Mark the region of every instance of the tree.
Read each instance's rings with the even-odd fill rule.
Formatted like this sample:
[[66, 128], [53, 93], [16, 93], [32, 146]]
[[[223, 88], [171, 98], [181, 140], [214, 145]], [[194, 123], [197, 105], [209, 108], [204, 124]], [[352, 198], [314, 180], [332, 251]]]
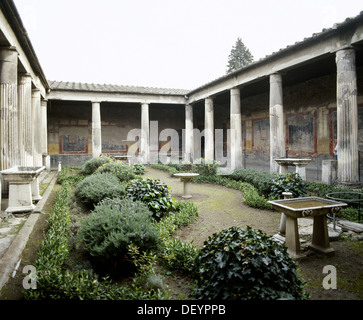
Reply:
[[228, 58], [227, 73], [230, 73], [236, 70], [246, 66], [251, 63], [253, 62], [253, 56], [250, 52], [248, 48], [243, 44], [242, 40], [238, 37], [236, 42], [235, 44], [232, 48]]

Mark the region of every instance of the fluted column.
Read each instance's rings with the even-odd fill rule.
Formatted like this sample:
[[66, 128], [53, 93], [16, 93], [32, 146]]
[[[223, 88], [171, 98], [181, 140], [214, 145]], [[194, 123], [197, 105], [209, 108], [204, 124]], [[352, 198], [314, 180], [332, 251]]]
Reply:
[[145, 103], [141, 103], [141, 125], [140, 150], [141, 162], [145, 164], [149, 163], [149, 151], [150, 131], [149, 110], [149, 104]]
[[359, 185], [359, 173], [358, 144], [358, 116], [357, 93], [357, 82], [355, 58], [355, 49], [349, 48], [336, 52], [337, 76], [337, 140], [338, 148], [337, 152], [338, 168], [337, 173], [338, 183], [352, 186]]
[[40, 114], [41, 94], [39, 89], [33, 89], [32, 92], [32, 110], [33, 132], [33, 166], [42, 166], [41, 141], [42, 139], [40, 127]]
[[1, 111], [0, 124], [0, 170], [9, 168], [18, 164], [18, 124], [17, 87], [18, 77], [17, 73], [18, 69], [18, 53], [14, 47], [7, 47], [5, 48], [0, 48], [0, 107]]
[[278, 164], [274, 160], [277, 158], [285, 157], [286, 153], [285, 125], [284, 120], [283, 99], [282, 78], [280, 74], [271, 74], [270, 77], [270, 100], [269, 105], [270, 127], [270, 172], [278, 172], [279, 170]]
[[186, 105], [185, 108], [185, 148], [184, 161], [188, 161], [187, 162], [191, 161], [192, 162], [194, 158], [194, 140], [193, 131], [194, 127], [193, 120], [193, 106], [191, 105]]
[[212, 98], [209, 98], [205, 99], [205, 126], [204, 130], [205, 144], [204, 148], [205, 150], [205, 158], [206, 162], [212, 162], [214, 159], [214, 111], [213, 100]]
[[92, 158], [96, 158], [99, 157], [102, 153], [102, 144], [101, 125], [101, 118], [100, 103], [98, 102], [92, 102]]
[[26, 166], [33, 166], [33, 151], [32, 142], [33, 132], [32, 109], [32, 97], [31, 78], [31, 74], [23, 74], [19, 76], [18, 85], [18, 102], [19, 142], [19, 165]]
[[48, 134], [47, 127], [47, 100], [42, 100], [41, 103], [41, 118], [40, 116], [41, 122], [41, 127], [40, 125], [41, 133], [41, 146], [42, 162], [44, 166], [49, 167], [49, 164], [47, 164], [48, 152], [48, 139], [47, 132]]
[[242, 132], [241, 111], [240, 90], [237, 88], [233, 88], [230, 91], [231, 100], [230, 98], [230, 118], [231, 146], [230, 144], [231, 152], [231, 167], [235, 169], [242, 168], [242, 146], [243, 148], [242, 139]]

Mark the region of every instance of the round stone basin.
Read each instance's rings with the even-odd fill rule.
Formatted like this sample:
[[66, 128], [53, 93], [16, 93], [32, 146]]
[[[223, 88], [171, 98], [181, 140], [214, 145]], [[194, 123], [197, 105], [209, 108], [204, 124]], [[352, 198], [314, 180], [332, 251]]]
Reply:
[[287, 215], [296, 218], [312, 216], [324, 215], [335, 211], [339, 211], [343, 207], [348, 205], [342, 202], [335, 201], [318, 197], [303, 197], [301, 198], [286, 199], [282, 200], [268, 201], [276, 210], [280, 210]]
[[183, 179], [190, 179], [194, 177], [199, 176], [199, 174], [197, 173], [178, 173], [174, 174], [175, 177], [179, 177]]
[[200, 175], [197, 173], [177, 173], [173, 175], [176, 177], [180, 177], [184, 184], [184, 189], [183, 193], [182, 198], [187, 199], [193, 198], [189, 189], [190, 179], [192, 179], [192, 178]]
[[311, 159], [309, 158], [304, 158], [300, 159], [296, 158], [282, 158], [278, 159], [275, 159], [275, 160], [279, 165], [292, 166], [307, 166], [311, 161]]

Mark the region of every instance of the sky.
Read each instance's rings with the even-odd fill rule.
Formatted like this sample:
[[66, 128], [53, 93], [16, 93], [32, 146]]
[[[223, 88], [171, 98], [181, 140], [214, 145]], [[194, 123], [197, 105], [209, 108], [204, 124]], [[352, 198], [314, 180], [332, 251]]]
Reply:
[[256, 61], [312, 35], [343, 21], [347, 18], [357, 16], [363, 9], [362, 0], [207, 0], [14, 0], [37, 56], [48, 80], [151, 87], [194, 89], [225, 75], [228, 56], [239, 36]]

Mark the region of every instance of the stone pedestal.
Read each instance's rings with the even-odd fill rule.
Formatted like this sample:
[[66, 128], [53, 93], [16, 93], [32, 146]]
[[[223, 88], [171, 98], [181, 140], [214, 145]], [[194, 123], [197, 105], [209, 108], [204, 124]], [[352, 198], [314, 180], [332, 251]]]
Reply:
[[195, 173], [177, 173], [179, 174], [174, 174], [175, 177], [179, 177], [183, 183], [183, 193], [182, 198], [187, 199], [193, 198], [192, 197], [189, 187], [190, 185], [190, 180], [194, 177], [199, 176], [199, 174]]
[[9, 198], [8, 207], [5, 211], [8, 213], [25, 212], [32, 211], [35, 207], [32, 201], [37, 201], [41, 199], [39, 192], [39, 186], [38, 177], [45, 168], [44, 166], [40, 167], [14, 167], [1, 171], [1, 173], [5, 180], [9, 182]]
[[322, 163], [322, 182], [328, 184], [334, 184], [337, 178], [337, 160], [323, 160]]

